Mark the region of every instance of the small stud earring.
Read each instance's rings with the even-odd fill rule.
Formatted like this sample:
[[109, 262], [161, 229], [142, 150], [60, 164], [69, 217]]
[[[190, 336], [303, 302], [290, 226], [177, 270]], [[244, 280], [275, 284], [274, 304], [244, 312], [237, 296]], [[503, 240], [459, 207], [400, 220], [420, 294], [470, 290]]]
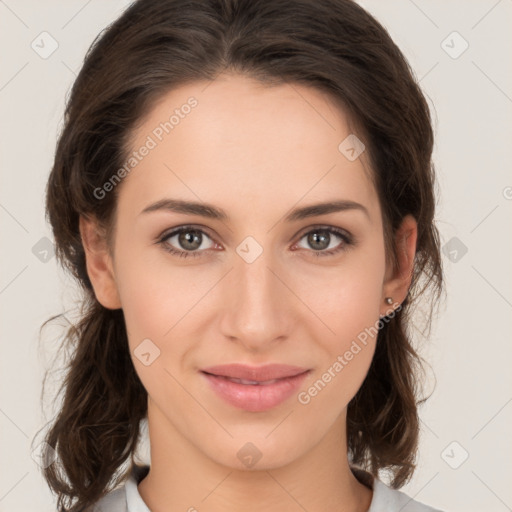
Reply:
[[386, 297], [385, 300], [386, 303], [390, 305], [393, 304], [393, 300], [392, 297]]

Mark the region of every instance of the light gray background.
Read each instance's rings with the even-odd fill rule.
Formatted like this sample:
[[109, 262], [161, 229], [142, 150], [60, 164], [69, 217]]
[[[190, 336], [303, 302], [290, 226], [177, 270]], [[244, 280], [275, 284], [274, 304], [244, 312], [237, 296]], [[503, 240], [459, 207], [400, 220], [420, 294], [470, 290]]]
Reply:
[[[512, 185], [511, 165], [512, 59], [512, 0], [398, 0], [394, 1], [364, 0], [362, 4], [382, 22], [407, 56], [427, 95], [435, 118], [436, 139], [435, 160], [441, 192], [437, 217], [442, 236], [448, 293], [430, 340], [420, 351], [433, 367], [437, 382], [433, 395], [421, 409], [422, 433], [418, 468], [412, 481], [401, 489], [416, 499], [447, 511], [512, 511], [512, 443], [510, 434], [512, 407], [510, 322], [512, 309], [511, 233]], [[0, 0], [0, 103], [1, 125], [0, 143], [1, 185], [0, 194], [1, 268], [0, 278], [1, 338], [0, 440], [1, 444], [0, 511], [53, 511], [54, 501], [31, 454], [31, 441], [45, 422], [40, 403], [41, 381], [44, 369], [52, 364], [54, 341], [62, 332], [57, 325], [45, 330], [46, 350], [38, 350], [38, 330], [44, 319], [71, 308], [77, 297], [72, 282], [58, 267], [50, 252], [45, 256], [44, 237], [53, 238], [44, 218], [44, 190], [61, 124], [65, 97], [95, 36], [119, 15], [128, 2], [91, 0], [54, 1]], [[46, 30], [59, 44], [55, 52], [44, 60], [30, 46]], [[464, 39], [470, 45], [458, 58], [453, 58], [463, 47]], [[45, 414], [51, 414], [49, 395]]]

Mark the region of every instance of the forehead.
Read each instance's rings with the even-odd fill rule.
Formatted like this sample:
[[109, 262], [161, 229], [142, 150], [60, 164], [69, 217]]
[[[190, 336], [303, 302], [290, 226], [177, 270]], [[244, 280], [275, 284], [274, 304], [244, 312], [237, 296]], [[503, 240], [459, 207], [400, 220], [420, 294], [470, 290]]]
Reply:
[[369, 168], [364, 152], [356, 160], [349, 160], [339, 145], [352, 134], [349, 122], [343, 110], [326, 94], [316, 89], [294, 83], [269, 86], [239, 75], [222, 75], [212, 82], [195, 82], [181, 86], [165, 94], [151, 109], [132, 135], [129, 152], [139, 152], [144, 146], [149, 148], [123, 180], [119, 202], [141, 211], [148, 203], [167, 196], [230, 206], [241, 214], [260, 209], [279, 207], [281, 212], [298, 203], [307, 204], [318, 200], [347, 199], [364, 203], [372, 215], [379, 215], [378, 201], [369, 176]]

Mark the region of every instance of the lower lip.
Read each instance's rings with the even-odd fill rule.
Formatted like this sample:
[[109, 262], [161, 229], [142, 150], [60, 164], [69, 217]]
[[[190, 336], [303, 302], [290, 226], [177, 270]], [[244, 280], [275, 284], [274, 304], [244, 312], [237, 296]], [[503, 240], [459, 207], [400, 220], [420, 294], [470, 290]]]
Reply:
[[207, 380], [212, 388], [219, 396], [232, 405], [238, 408], [253, 412], [259, 412], [267, 410], [277, 406], [296, 393], [309, 371], [303, 373], [292, 377], [280, 379], [271, 384], [263, 385], [258, 385], [242, 384], [231, 381], [225, 378], [201, 372]]

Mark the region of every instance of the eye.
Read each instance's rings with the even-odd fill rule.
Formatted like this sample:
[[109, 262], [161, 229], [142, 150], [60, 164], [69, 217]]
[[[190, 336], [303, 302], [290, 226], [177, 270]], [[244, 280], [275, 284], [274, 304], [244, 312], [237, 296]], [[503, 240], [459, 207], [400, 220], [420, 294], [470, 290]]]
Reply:
[[[216, 245], [208, 234], [201, 229], [191, 226], [181, 226], [162, 236], [158, 241], [165, 251], [177, 256], [186, 258], [190, 256], [195, 257], [201, 256], [203, 251], [216, 247]], [[312, 248], [314, 256], [328, 256], [336, 254], [347, 249], [351, 246], [355, 245], [355, 241], [351, 235], [344, 230], [330, 226], [317, 226], [307, 232], [301, 236], [300, 240], [306, 239], [306, 243]], [[210, 240], [211, 244], [204, 245], [205, 240]], [[336, 244], [336, 239], [342, 240]]]
[[[203, 243], [206, 239], [212, 240], [203, 230], [189, 226], [182, 226], [163, 236], [159, 241], [159, 242], [166, 251], [172, 254], [182, 257], [186, 257], [191, 256], [195, 257], [201, 255], [201, 251], [212, 248], [215, 244], [205, 247]], [[171, 245], [172, 239], [177, 239], [172, 243], [175, 245]]]
[[[336, 254], [354, 245], [354, 241], [351, 235], [343, 230], [329, 226], [318, 226], [304, 234], [301, 239], [306, 239], [306, 243], [312, 248], [315, 256], [328, 256]], [[342, 240], [336, 244], [335, 238]]]

